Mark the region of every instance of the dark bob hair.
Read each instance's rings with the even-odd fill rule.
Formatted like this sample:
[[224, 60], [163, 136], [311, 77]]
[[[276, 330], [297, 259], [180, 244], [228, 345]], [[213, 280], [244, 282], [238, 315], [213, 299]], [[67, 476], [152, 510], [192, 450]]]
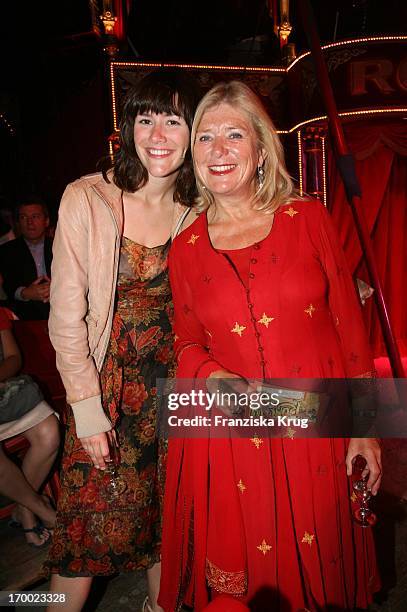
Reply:
[[[146, 184], [148, 175], [137, 154], [134, 143], [134, 126], [136, 115], [146, 113], [159, 113], [174, 114], [183, 118], [191, 131], [195, 110], [200, 98], [200, 93], [198, 85], [190, 75], [180, 70], [174, 69], [158, 69], [142, 78], [139, 83], [128, 92], [124, 103], [120, 125], [120, 148], [115, 156], [113, 166], [113, 176], [115, 184], [126, 192], [134, 192]], [[190, 148], [189, 146], [184, 163], [180, 170], [175, 185], [174, 200], [185, 205], [192, 205], [197, 195]]]

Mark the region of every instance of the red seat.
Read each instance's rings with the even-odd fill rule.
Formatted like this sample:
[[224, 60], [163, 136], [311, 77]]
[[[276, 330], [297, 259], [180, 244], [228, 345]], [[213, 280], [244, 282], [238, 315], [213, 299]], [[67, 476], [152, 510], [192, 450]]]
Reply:
[[66, 396], [62, 381], [56, 367], [56, 362], [55, 351], [50, 340], [48, 330], [48, 322], [44, 320], [33, 321], [15, 320], [13, 323], [13, 332], [20, 349], [23, 359], [23, 363], [22, 372], [30, 375], [38, 382], [45, 396], [45, 398], [64, 420], [66, 413]]

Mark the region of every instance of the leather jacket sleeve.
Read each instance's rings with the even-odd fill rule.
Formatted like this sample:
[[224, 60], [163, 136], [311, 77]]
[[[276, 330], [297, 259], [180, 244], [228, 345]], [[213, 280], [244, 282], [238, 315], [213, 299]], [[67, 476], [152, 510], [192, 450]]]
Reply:
[[56, 352], [57, 366], [67, 393], [67, 402], [71, 404], [75, 419], [77, 435], [81, 438], [110, 430], [112, 426], [102, 407], [99, 374], [90, 351], [86, 318], [88, 311], [88, 275], [89, 257], [88, 224], [90, 212], [85, 191], [74, 184], [69, 184], [66, 189], [61, 202], [58, 224], [53, 245], [52, 280], [51, 284], [49, 328], [50, 337]]

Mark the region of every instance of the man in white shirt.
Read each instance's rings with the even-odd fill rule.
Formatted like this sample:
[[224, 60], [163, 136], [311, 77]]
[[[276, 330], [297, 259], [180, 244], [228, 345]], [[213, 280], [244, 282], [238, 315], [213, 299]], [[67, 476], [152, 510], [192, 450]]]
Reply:
[[0, 270], [3, 277], [3, 287], [8, 297], [9, 305], [21, 319], [47, 319], [49, 313], [50, 272], [52, 257], [52, 244], [46, 233], [49, 223], [48, 211], [44, 203], [38, 198], [30, 198], [18, 205], [17, 214], [21, 232], [21, 236], [0, 246]]

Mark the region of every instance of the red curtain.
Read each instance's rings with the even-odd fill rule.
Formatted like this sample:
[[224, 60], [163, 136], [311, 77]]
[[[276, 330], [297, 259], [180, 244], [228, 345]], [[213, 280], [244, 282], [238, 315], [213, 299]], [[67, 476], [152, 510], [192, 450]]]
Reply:
[[[362, 192], [362, 203], [373, 243], [378, 269], [389, 314], [395, 336], [402, 354], [407, 356], [407, 199], [406, 195], [407, 183], [407, 125], [402, 120], [398, 123], [350, 125], [345, 127], [348, 144], [356, 159], [356, 169]], [[351, 211], [345, 196], [342, 182], [332, 156], [329, 160], [329, 206], [351, 269], [355, 276], [369, 282]], [[386, 354], [375, 305], [372, 299], [365, 304], [365, 315], [375, 356], [381, 356]]]
[[113, 14], [117, 19], [114, 28], [114, 33], [117, 38], [121, 42], [125, 40], [126, 36], [126, 20], [129, 13], [130, 7], [130, 3], [126, 1], [120, 0], [113, 0], [112, 5]]

